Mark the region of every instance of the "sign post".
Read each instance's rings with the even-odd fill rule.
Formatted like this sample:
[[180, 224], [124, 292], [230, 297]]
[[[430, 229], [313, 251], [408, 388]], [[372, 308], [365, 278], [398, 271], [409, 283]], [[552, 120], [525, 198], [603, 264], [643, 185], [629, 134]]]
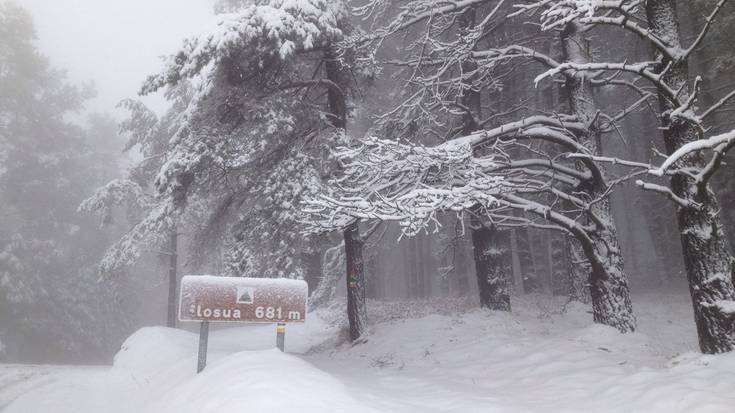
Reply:
[[278, 323], [277, 326], [276, 344], [278, 349], [283, 352], [284, 352], [285, 346], [285, 323]]
[[277, 323], [277, 347], [283, 352], [285, 343], [285, 323], [305, 322], [308, 291], [307, 282], [300, 280], [233, 277], [201, 276], [188, 275], [182, 278], [179, 306], [179, 320], [183, 322], [201, 322], [200, 331], [198, 366], [197, 371], [201, 372], [206, 365], [209, 322]]
[[200, 325], [200, 329], [199, 344], [198, 354], [197, 373], [199, 373], [206, 367], [207, 353], [208, 342], [209, 328], [209, 321], [202, 321]]

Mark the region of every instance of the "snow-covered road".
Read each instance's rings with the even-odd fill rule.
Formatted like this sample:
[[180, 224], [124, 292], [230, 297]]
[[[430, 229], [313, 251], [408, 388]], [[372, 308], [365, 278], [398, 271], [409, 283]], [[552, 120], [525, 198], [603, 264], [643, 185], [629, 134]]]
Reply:
[[92, 413], [163, 412], [190, 413], [269, 412], [621, 412], [731, 412], [735, 401], [735, 355], [705, 356], [694, 352], [696, 344], [686, 297], [653, 295], [637, 299], [641, 333], [622, 335], [609, 328], [590, 324], [586, 307], [530, 296], [514, 302], [514, 314], [491, 313], [477, 309], [456, 313], [439, 309], [440, 314], [432, 313], [432, 303], [392, 304], [373, 308], [373, 330], [367, 342], [352, 347], [344, 344], [337, 311], [323, 310], [311, 315], [306, 325], [288, 325], [286, 355], [274, 349], [274, 326], [249, 326], [214, 330], [211, 337], [209, 363], [203, 374], [195, 375], [197, 335], [185, 331], [151, 327], [137, 332], [124, 345], [111, 369], [88, 369], [3, 367], [0, 383], [15, 383], [0, 387], [0, 401], [11, 401], [6, 413]]
[[95, 374], [102, 375], [111, 367], [81, 366], [41, 365], [0, 364], [0, 412], [12, 402], [26, 393], [59, 384], [61, 378], [68, 377], [83, 377], [87, 378]]

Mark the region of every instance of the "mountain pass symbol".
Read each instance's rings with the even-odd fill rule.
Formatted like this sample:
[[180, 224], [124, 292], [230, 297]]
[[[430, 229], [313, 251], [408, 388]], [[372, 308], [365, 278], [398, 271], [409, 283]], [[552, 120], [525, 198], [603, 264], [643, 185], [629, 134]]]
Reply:
[[237, 304], [252, 304], [254, 297], [254, 287], [237, 287]]

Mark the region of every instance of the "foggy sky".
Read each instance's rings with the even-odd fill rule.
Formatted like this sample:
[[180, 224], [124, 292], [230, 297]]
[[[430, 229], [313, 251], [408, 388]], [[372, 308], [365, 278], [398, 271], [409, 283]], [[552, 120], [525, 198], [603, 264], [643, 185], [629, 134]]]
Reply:
[[[200, 33], [213, 18], [212, 0], [15, 0], [33, 14], [40, 52], [49, 57], [53, 67], [66, 69], [70, 80], [77, 83], [93, 80], [99, 95], [86, 105], [89, 112], [115, 112], [115, 106], [122, 98], [135, 97], [145, 77], [161, 69], [162, 65], [160, 56], [175, 52], [184, 38]], [[160, 112], [166, 105], [160, 96], [144, 98], [145, 103]]]

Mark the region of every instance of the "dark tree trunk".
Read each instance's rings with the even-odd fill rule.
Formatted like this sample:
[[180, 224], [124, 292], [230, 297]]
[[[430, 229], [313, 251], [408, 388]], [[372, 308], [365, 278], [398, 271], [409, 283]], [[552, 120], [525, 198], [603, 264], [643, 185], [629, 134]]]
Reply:
[[569, 298], [582, 303], [589, 304], [591, 300], [589, 285], [589, 277], [591, 270], [589, 262], [585, 257], [581, 245], [577, 239], [572, 236], [567, 236], [567, 246], [566, 251], [568, 255], [569, 271], [568, 284]]
[[411, 279], [411, 298], [415, 299], [420, 297], [419, 273], [420, 269], [419, 268], [417, 255], [418, 245], [417, 239], [415, 236], [411, 241], [409, 245], [411, 269], [410, 275]]
[[411, 267], [412, 257], [410, 245], [408, 242], [404, 244], [403, 248], [398, 248], [404, 252], [401, 256], [401, 269], [403, 276], [403, 284], [405, 292], [404, 296], [407, 300], [411, 298], [412, 290], [411, 277], [412, 271]]
[[[703, 353], [721, 353], [735, 350], [735, 315], [722, 308], [735, 302], [735, 290], [733, 286], [733, 260], [727, 240], [724, 235], [720, 218], [720, 206], [708, 184], [696, 182], [691, 178], [678, 174], [671, 179], [671, 189], [679, 197], [687, 202], [689, 206], [678, 206], [677, 218], [687, 277], [692, 300], [700, 347]], [[679, 24], [674, 0], [649, 0], [646, 4], [646, 14], [650, 30], [674, 48], [681, 48]], [[673, 119], [669, 116], [674, 107], [661, 90], [659, 96], [662, 115], [663, 136], [667, 152], [672, 153], [682, 146], [700, 138], [697, 126], [680, 118]], [[671, 61], [657, 52], [655, 56], [659, 62], [658, 72], [667, 68], [662, 79], [673, 90], [680, 90], [679, 99], [685, 101], [690, 95], [691, 91], [688, 86], [688, 60]], [[677, 165], [681, 168], [692, 167], [699, 169], [706, 164], [701, 154], [693, 154], [681, 160]]]
[[344, 230], [345, 251], [347, 279], [347, 306], [350, 340], [354, 342], [363, 335], [367, 320], [365, 294], [364, 281], [363, 244], [359, 231], [358, 225], [354, 222]]
[[552, 295], [566, 295], [568, 292], [567, 284], [570, 265], [568, 261], [567, 244], [567, 237], [565, 234], [555, 233], [551, 236], [552, 272]]
[[517, 245], [520, 264], [521, 275], [524, 287], [523, 292], [527, 293], [533, 289], [533, 279], [535, 278], [538, 271], [538, 267], [535, 260], [531, 238], [531, 232], [529, 228], [521, 227], [516, 228], [517, 240]]
[[[510, 267], [510, 263], [501, 262], [504, 255], [508, 253], [508, 247], [510, 243], [509, 232], [503, 232], [502, 236], [496, 228], [487, 228], [480, 219], [473, 217], [471, 227], [476, 275], [479, 291], [481, 305], [494, 310], [510, 311], [510, 301], [508, 285], [508, 271]], [[469, 110], [464, 119], [464, 133], [471, 133], [479, 128], [475, 121], [481, 117], [481, 96], [479, 92], [468, 87], [461, 97], [461, 101]], [[476, 14], [476, 7], [469, 7], [461, 14], [459, 22], [461, 33], [466, 32], [475, 26]], [[463, 70], [468, 73], [476, 69], [476, 63], [467, 60], [463, 65]], [[479, 215], [480, 211], [476, 210], [474, 214]], [[497, 254], [501, 250], [504, 254]]]
[[[357, 223], [353, 223], [343, 231], [347, 277], [347, 296], [348, 300], [347, 307], [350, 335], [352, 341], [357, 340], [363, 333], [367, 322], [366, 318], [363, 249], [363, 244]], [[333, 116], [332, 123], [335, 128], [346, 130], [347, 109], [344, 89], [328, 87], [328, 106], [330, 112]], [[324, 61], [327, 80], [340, 87], [344, 85], [341, 65], [333, 48], [327, 48], [324, 53]]]
[[[616, 328], [622, 332], [633, 332], [636, 327], [636, 322], [633, 314], [627, 278], [623, 270], [623, 259], [614, 227], [609, 227], [604, 230], [600, 230], [590, 234], [591, 243], [590, 247], [593, 251], [587, 251], [586, 256], [594, 255], [595, 260], [590, 263], [591, 272], [589, 285], [593, 311], [593, 320], [597, 323], [608, 325]], [[597, 202], [601, 209], [608, 209], [609, 200]]]
[[512, 269], [512, 273], [514, 294], [519, 295], [525, 294], [524, 280], [522, 266], [521, 267], [519, 232], [517, 229], [512, 229], [510, 233], [510, 241]]
[[478, 219], [472, 224], [478, 226], [472, 232], [472, 238], [474, 250], [474, 258], [481, 306], [494, 310], [511, 311], [510, 296], [508, 286], [508, 270], [509, 266], [508, 259], [509, 253], [506, 246], [509, 242], [509, 231], [501, 231], [496, 228], [489, 228], [481, 224]]
[[468, 264], [469, 260], [468, 254], [469, 250], [465, 235], [460, 228], [463, 225], [461, 221], [457, 220], [454, 231], [455, 240], [454, 251], [454, 276], [450, 278], [450, 295], [457, 296], [466, 296], [469, 292], [470, 288], [469, 281], [469, 273], [471, 272]]
[[[593, 318], [595, 322], [615, 327], [622, 332], [633, 332], [636, 324], [632, 309], [627, 276], [624, 271], [624, 262], [615, 224], [610, 209], [610, 200], [603, 194], [608, 190], [604, 175], [604, 171], [601, 167], [598, 172], [593, 171], [591, 180], [581, 188], [582, 195], [589, 201], [598, 200], [591, 204], [586, 214], [588, 221], [594, 224], [594, 229], [579, 240], [582, 244], [585, 255], [590, 262], [591, 272], [589, 276], [590, 290], [593, 308]], [[567, 77], [567, 83], [571, 108], [580, 121], [589, 126], [590, 130], [587, 134], [578, 137], [579, 141], [594, 154], [601, 154], [600, 135], [595, 124], [596, 110], [591, 86], [581, 74]], [[562, 34], [562, 47], [566, 59], [576, 63], [587, 63], [587, 53], [584, 47], [587, 42], [576, 23], [568, 23]]]
[[548, 264], [547, 270], [540, 276], [541, 286], [541, 290], [544, 294], [549, 295], [553, 295], [553, 278], [554, 268], [553, 245], [553, 234], [549, 231], [545, 231], [546, 237], [546, 256]]

